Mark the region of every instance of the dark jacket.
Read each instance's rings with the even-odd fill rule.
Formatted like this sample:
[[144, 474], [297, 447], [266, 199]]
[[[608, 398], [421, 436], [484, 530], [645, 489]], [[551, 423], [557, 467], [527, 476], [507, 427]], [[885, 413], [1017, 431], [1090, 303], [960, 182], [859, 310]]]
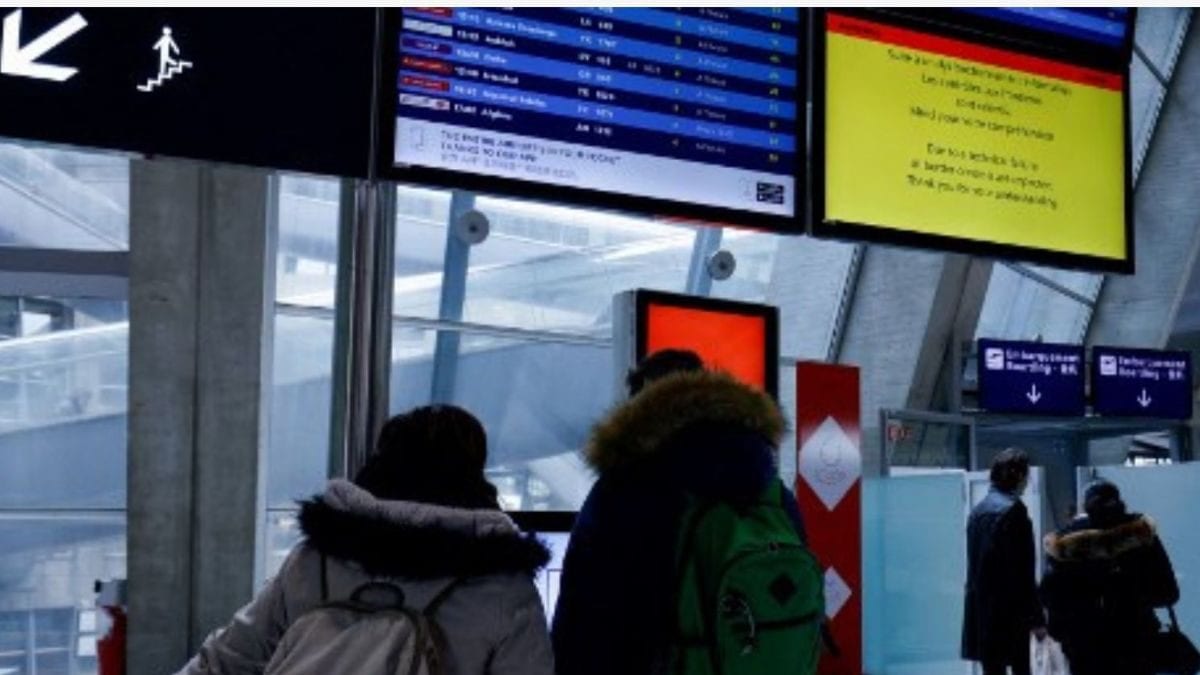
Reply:
[[[402, 589], [410, 606], [422, 608], [453, 579], [463, 579], [437, 611], [436, 620], [448, 639], [445, 651], [447, 675], [552, 675], [553, 657], [541, 602], [532, 580], [533, 572], [547, 563], [550, 554], [539, 542], [520, 533], [508, 516], [497, 510], [466, 510], [413, 502], [382, 501], [348, 481], [334, 480], [323, 495], [301, 505], [300, 524], [306, 539], [290, 553], [277, 576], [247, 605], [236, 614], [230, 624], [207, 639], [196, 656], [178, 675], [264, 673], [288, 627], [300, 616], [324, 603], [322, 587], [327, 587], [329, 601], [347, 600], [357, 588], [373, 580], [386, 580]], [[346, 654], [342, 673], [354, 672], [354, 666], [370, 659], [368, 654]], [[386, 654], [395, 646], [380, 643], [379, 649]]]
[[[775, 455], [786, 424], [773, 399], [722, 374], [704, 372], [673, 375], [658, 381], [615, 410], [595, 427], [585, 455], [599, 476], [580, 513], [566, 555], [552, 633], [559, 675], [646, 675], [659, 672], [667, 655], [675, 621], [674, 584], [677, 540], [688, 494], [737, 502], [754, 500], [779, 476]], [[802, 537], [799, 512], [790, 493], [784, 501]]]
[[1013, 663], [1017, 660], [1029, 661], [1029, 631], [1044, 624], [1044, 616], [1037, 596], [1035, 546], [1032, 524], [1025, 506], [1018, 497], [993, 488], [984, 500], [972, 511], [968, 524], [968, 574], [966, 587], [962, 655], [969, 660]]
[[1131, 513], [1105, 528], [1097, 527], [1088, 517], [1080, 517], [1064, 530], [1046, 537], [1045, 548], [1048, 558], [1048, 569], [1042, 583], [1042, 595], [1049, 614], [1050, 633], [1062, 643], [1076, 675], [1116, 672], [1135, 674], [1147, 671], [1151, 639], [1160, 627], [1153, 608], [1170, 606], [1179, 600], [1179, 590], [1173, 569], [1153, 522], [1146, 516]]

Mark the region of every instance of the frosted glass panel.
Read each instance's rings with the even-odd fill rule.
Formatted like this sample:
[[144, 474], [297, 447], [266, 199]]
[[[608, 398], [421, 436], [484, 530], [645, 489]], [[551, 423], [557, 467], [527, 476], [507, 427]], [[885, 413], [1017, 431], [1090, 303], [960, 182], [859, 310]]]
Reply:
[[901, 476], [866, 481], [864, 493], [865, 619], [866, 664], [867, 672], [932, 675], [969, 673], [959, 656], [966, 570], [964, 529], [966, 509], [963, 473], [955, 473]]
[[1194, 639], [1200, 638], [1200, 531], [1196, 526], [1196, 515], [1200, 510], [1200, 463], [1154, 467], [1105, 467], [1097, 470], [1098, 476], [1109, 480], [1118, 485], [1130, 510], [1147, 514], [1157, 522], [1162, 539], [1174, 566], [1181, 592], [1181, 601], [1176, 610], [1184, 632]]

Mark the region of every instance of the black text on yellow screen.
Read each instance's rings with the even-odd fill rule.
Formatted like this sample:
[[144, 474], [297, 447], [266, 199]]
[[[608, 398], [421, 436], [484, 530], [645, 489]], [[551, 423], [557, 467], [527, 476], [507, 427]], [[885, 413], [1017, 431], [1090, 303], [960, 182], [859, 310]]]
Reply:
[[1133, 10], [979, 9], [818, 11], [814, 23], [814, 230], [818, 235], [857, 238], [1023, 259], [1105, 271], [1133, 271], [1128, 123], [1128, 67]]

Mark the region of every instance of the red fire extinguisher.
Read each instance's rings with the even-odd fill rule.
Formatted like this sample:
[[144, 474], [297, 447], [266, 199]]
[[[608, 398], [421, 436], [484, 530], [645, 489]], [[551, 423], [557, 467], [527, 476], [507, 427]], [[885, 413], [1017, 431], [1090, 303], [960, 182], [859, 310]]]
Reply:
[[100, 635], [97, 641], [98, 675], [126, 675], [126, 635], [127, 625], [126, 602], [126, 581], [122, 579], [108, 581], [97, 581], [95, 585], [97, 596], [97, 605], [101, 610], [102, 617]]

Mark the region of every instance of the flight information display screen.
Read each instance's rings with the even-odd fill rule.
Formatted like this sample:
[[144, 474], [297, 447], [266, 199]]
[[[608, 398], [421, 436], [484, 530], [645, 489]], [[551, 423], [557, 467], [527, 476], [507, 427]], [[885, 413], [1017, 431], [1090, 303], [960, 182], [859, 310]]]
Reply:
[[803, 201], [801, 116], [805, 85], [801, 42], [803, 14], [794, 8], [454, 8], [392, 9], [386, 26], [395, 53], [385, 67], [387, 109], [394, 120], [383, 132], [392, 177], [438, 180], [467, 187], [598, 205], [649, 207], [668, 215], [707, 217], [757, 226], [803, 228], [795, 218]]
[[814, 95], [814, 165], [821, 167], [814, 196], [814, 230], [819, 234], [951, 249], [1125, 273], [1132, 270], [1128, 97], [1128, 72], [1133, 13], [1127, 8], [965, 8], [961, 9], [850, 9], [819, 12]]

